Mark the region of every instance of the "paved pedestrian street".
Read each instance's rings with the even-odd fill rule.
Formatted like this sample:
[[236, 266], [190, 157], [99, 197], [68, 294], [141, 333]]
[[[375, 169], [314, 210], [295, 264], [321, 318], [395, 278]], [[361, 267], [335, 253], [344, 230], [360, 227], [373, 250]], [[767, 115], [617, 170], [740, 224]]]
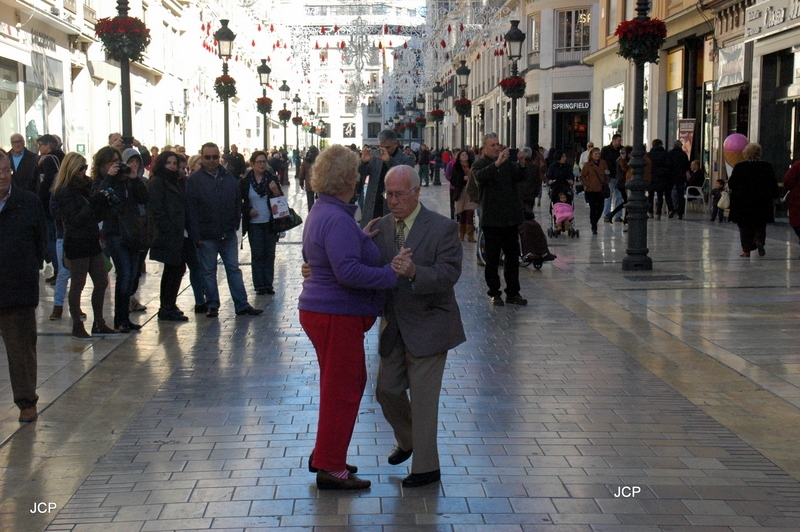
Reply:
[[[260, 531], [267, 530], [566, 532], [800, 530], [800, 247], [786, 223], [767, 227], [767, 257], [739, 258], [737, 226], [709, 221], [706, 213], [691, 212], [682, 220], [647, 221], [653, 272], [622, 272], [627, 240], [621, 224], [602, 224], [598, 236], [589, 234], [588, 207], [578, 198], [575, 218], [581, 237], [549, 239], [557, 261], [521, 270], [522, 293], [529, 306], [491, 307], [473, 244], [465, 242], [463, 274], [456, 288], [469, 341], [449, 353], [440, 402], [441, 482], [413, 490], [400, 487], [411, 462], [391, 467], [385, 460], [395, 441], [375, 399], [374, 380], [378, 364], [376, 325], [367, 336], [368, 382], [348, 459], [373, 486], [360, 492], [318, 491], [307, 466], [316, 431], [319, 375], [314, 350], [298, 323], [302, 229], [293, 230], [278, 244], [275, 296], [255, 296], [250, 282], [248, 243], [240, 254], [251, 303], [266, 312], [260, 317], [236, 317], [225, 282], [220, 283], [222, 306], [218, 320], [191, 313], [194, 302], [186, 275], [178, 304], [190, 317], [189, 323], [157, 322], [160, 264], [149, 261], [139, 297], [149, 310], [131, 316], [145, 325], [140, 333], [86, 343], [71, 340], [69, 319], [49, 322], [53, 290], [43, 283], [39, 309], [40, 419], [21, 427], [11, 396], [6, 367], [2, 369], [0, 428], [0, 531], [136, 532], [170, 530]], [[447, 213], [447, 187], [422, 188], [422, 204]], [[291, 185], [291, 205], [305, 216], [305, 193]], [[536, 217], [547, 228], [545, 200]]]

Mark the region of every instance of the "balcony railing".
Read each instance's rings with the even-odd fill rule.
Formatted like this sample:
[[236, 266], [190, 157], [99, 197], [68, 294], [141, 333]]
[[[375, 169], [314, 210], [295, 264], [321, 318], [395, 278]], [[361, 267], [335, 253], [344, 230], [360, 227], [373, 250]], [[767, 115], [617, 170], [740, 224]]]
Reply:
[[370, 115], [381, 115], [382, 113], [382, 107], [379, 105], [369, 105], [365, 108], [367, 109], [367, 114]]
[[529, 52], [528, 56], [528, 60], [527, 67], [533, 69], [538, 69], [540, 66], [540, 51], [532, 51], [534, 52]]
[[555, 54], [555, 66], [563, 66], [580, 65], [583, 58], [589, 54], [589, 47], [577, 49], [573, 48], [563, 49], [556, 49]]
[[95, 9], [88, 5], [84, 4], [84, 19], [89, 22], [93, 24], [97, 23], [96, 13]]
[[64, 8], [74, 14], [77, 14], [77, 1], [75, 0], [64, 0]]

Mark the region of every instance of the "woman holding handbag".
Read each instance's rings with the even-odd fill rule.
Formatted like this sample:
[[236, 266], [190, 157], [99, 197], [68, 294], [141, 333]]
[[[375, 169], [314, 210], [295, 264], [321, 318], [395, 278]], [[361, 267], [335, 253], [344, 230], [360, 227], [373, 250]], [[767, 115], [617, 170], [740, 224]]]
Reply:
[[251, 168], [239, 182], [242, 202], [242, 225], [243, 235], [248, 233], [251, 252], [251, 268], [253, 282], [257, 295], [275, 294], [273, 285], [275, 254], [278, 235], [273, 229], [273, 221], [270, 198], [283, 196], [278, 176], [268, 164], [268, 156], [263, 150], [255, 150], [250, 158]]

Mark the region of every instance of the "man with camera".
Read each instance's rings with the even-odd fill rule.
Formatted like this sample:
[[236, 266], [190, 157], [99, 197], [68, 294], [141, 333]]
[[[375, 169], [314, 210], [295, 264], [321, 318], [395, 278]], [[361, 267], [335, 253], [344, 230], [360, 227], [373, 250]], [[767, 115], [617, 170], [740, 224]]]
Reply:
[[361, 155], [361, 163], [358, 169], [361, 179], [356, 194], [361, 195], [366, 177], [370, 177], [364, 199], [360, 223], [363, 228], [373, 218], [381, 217], [389, 212], [388, 206], [383, 197], [385, 177], [390, 168], [399, 165], [415, 166], [416, 162], [413, 156], [406, 155], [400, 148], [400, 144], [396, 133], [392, 130], [384, 130], [379, 133], [378, 138], [380, 145], [376, 147], [364, 146]]

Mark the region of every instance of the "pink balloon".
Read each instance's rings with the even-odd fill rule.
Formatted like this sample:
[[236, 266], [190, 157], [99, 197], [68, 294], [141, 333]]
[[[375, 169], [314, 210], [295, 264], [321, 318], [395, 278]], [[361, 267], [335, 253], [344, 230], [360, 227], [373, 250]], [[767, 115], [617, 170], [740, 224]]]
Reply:
[[723, 143], [723, 147], [724, 151], [729, 152], [735, 152], [742, 151], [747, 145], [749, 141], [745, 135], [737, 133], [735, 133], [728, 136]]

